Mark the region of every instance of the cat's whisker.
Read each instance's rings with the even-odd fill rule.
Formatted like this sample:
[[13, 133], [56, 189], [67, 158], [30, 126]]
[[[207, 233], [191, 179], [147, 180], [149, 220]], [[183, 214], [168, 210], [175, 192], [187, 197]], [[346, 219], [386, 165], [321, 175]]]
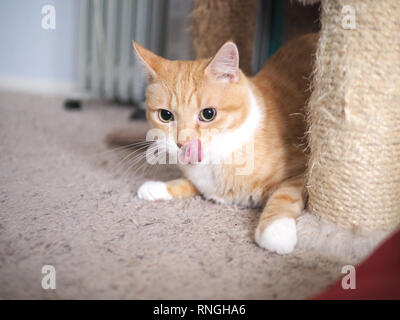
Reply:
[[147, 151], [153, 152], [152, 151], [158, 150], [158, 147], [156, 146], [152, 146], [144, 153], [142, 153], [138, 155], [134, 158], [129, 160], [128, 166], [121, 175], [122, 176], [123, 176], [133, 167], [137, 164], [140, 163], [141, 160], [146, 159], [147, 159]]
[[120, 177], [124, 177], [127, 172], [133, 167], [145, 159], [145, 154], [141, 153], [132, 158], [124, 164], [124, 165], [118, 173], [115, 174], [119, 176]]
[[[145, 167], [150, 165], [146, 162], [148, 161], [143, 161], [141, 164], [141, 161], [137, 162], [134, 166], [133, 165], [129, 173], [129, 177], [131, 177], [133, 175], [138, 176], [136, 175], [142, 176], [142, 174], [140, 174], [140, 171], [142, 167], [147, 168]], [[135, 166], [137, 167], [135, 168], [134, 168]], [[144, 160], [143, 158], [142, 160]]]
[[142, 142], [137, 142], [130, 144], [125, 145], [116, 147], [109, 149], [92, 153], [87, 156], [92, 157], [98, 157], [106, 155], [110, 153], [121, 151], [123, 151], [136, 148], [136, 147], [147, 146], [151, 145], [153, 143], [150, 141], [140, 141]]
[[119, 175], [119, 177], [124, 178], [125, 178], [126, 175], [131, 169], [133, 167], [145, 159], [144, 158], [143, 156], [138, 156], [128, 165], [127, 166], [124, 171], [122, 171]]
[[123, 170], [126, 163], [127, 161], [128, 163], [131, 158], [136, 158], [136, 157], [141, 155], [140, 151], [133, 151], [135, 152], [131, 152], [123, 158], [118, 161], [110, 170], [111, 171], [116, 175], [118, 175], [121, 170]]
[[[139, 171], [141, 175], [145, 176], [146, 174], [150, 169], [155, 167], [159, 167], [159, 162], [165, 154], [165, 151], [163, 152], [158, 149], [159, 152], [156, 157], [154, 154], [151, 154], [149, 158], [146, 159], [149, 161], [147, 161], [142, 164], [133, 172], [138, 173]], [[149, 163], [150, 160], [153, 163]], [[143, 172], [140, 172], [142, 170], [143, 168]]]
[[149, 147], [146, 145], [145, 145], [131, 152], [120, 160], [110, 169], [113, 171], [117, 171], [117, 173], [119, 169], [124, 166], [125, 162], [129, 161], [136, 156], [141, 154], [141, 153], [145, 152], [145, 149]]

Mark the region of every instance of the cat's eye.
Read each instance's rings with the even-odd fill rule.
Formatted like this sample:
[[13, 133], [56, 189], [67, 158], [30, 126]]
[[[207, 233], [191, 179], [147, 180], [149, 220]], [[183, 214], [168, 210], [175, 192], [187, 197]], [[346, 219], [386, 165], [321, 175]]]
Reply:
[[163, 122], [166, 123], [174, 120], [174, 117], [172, 113], [168, 110], [164, 109], [160, 109], [158, 112], [159, 119]]
[[215, 118], [216, 114], [216, 109], [212, 108], [206, 108], [202, 110], [201, 111], [199, 115], [199, 119], [202, 121], [209, 122], [211, 121]]

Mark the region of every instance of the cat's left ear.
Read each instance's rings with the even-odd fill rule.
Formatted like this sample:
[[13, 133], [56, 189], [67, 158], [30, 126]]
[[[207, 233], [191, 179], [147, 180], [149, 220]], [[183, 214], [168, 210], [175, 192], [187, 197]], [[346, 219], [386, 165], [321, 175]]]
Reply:
[[210, 77], [212, 77], [217, 80], [223, 80], [231, 82], [237, 82], [239, 79], [239, 53], [236, 44], [231, 41], [228, 41], [222, 46], [214, 57], [209, 64], [205, 70], [205, 74]]

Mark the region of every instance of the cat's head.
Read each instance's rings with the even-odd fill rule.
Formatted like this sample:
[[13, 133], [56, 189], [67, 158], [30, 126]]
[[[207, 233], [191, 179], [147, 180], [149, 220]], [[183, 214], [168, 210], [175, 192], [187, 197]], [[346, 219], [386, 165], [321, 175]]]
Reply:
[[239, 68], [239, 54], [236, 45], [232, 42], [226, 42], [212, 58], [192, 61], [173, 61], [162, 58], [134, 43], [137, 55], [146, 69], [148, 76], [148, 85], [146, 91], [146, 109], [147, 118], [152, 127], [165, 134], [163, 138], [158, 137], [160, 143], [165, 141], [168, 146], [168, 151], [179, 152], [186, 157], [186, 162], [193, 163], [200, 162], [212, 154], [212, 157], [219, 157], [228, 155], [247, 133], [243, 128], [248, 120], [252, 102], [254, 98], [249, 89], [249, 81]]

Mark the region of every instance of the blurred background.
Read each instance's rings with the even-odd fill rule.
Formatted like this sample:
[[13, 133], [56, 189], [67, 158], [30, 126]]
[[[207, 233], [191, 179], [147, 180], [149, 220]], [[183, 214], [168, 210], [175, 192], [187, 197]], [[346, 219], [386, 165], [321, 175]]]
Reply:
[[[0, 8], [0, 90], [32, 91], [49, 94], [60, 93], [73, 97], [96, 96], [115, 102], [142, 107], [145, 81], [142, 71], [135, 60], [132, 48], [132, 40], [169, 59], [191, 59], [202, 56], [199, 46], [203, 46], [203, 52], [209, 56], [214, 54], [215, 48], [209, 48], [201, 43], [201, 37], [210, 37], [210, 29], [203, 36], [200, 28], [193, 27], [193, 23], [207, 23], [209, 17], [196, 15], [197, 20], [190, 18], [196, 7], [204, 5], [200, 0], [38, 0], [1, 0]], [[254, 10], [237, 20], [239, 25], [245, 21], [255, 22], [251, 37], [252, 55], [249, 67], [244, 66], [248, 74], [257, 72], [268, 58], [272, 54], [285, 42], [299, 35], [319, 30], [318, 13], [318, 5], [306, 7], [289, 0], [243, 0], [240, 5], [254, 3]], [[235, 31], [231, 26], [221, 23], [218, 28], [224, 41], [235, 38], [240, 31]], [[198, 40], [197, 47], [193, 36], [194, 32]], [[237, 42], [241, 50], [240, 38]], [[220, 0], [214, 0], [217, 6]], [[233, 12], [229, 12], [234, 20]]]

